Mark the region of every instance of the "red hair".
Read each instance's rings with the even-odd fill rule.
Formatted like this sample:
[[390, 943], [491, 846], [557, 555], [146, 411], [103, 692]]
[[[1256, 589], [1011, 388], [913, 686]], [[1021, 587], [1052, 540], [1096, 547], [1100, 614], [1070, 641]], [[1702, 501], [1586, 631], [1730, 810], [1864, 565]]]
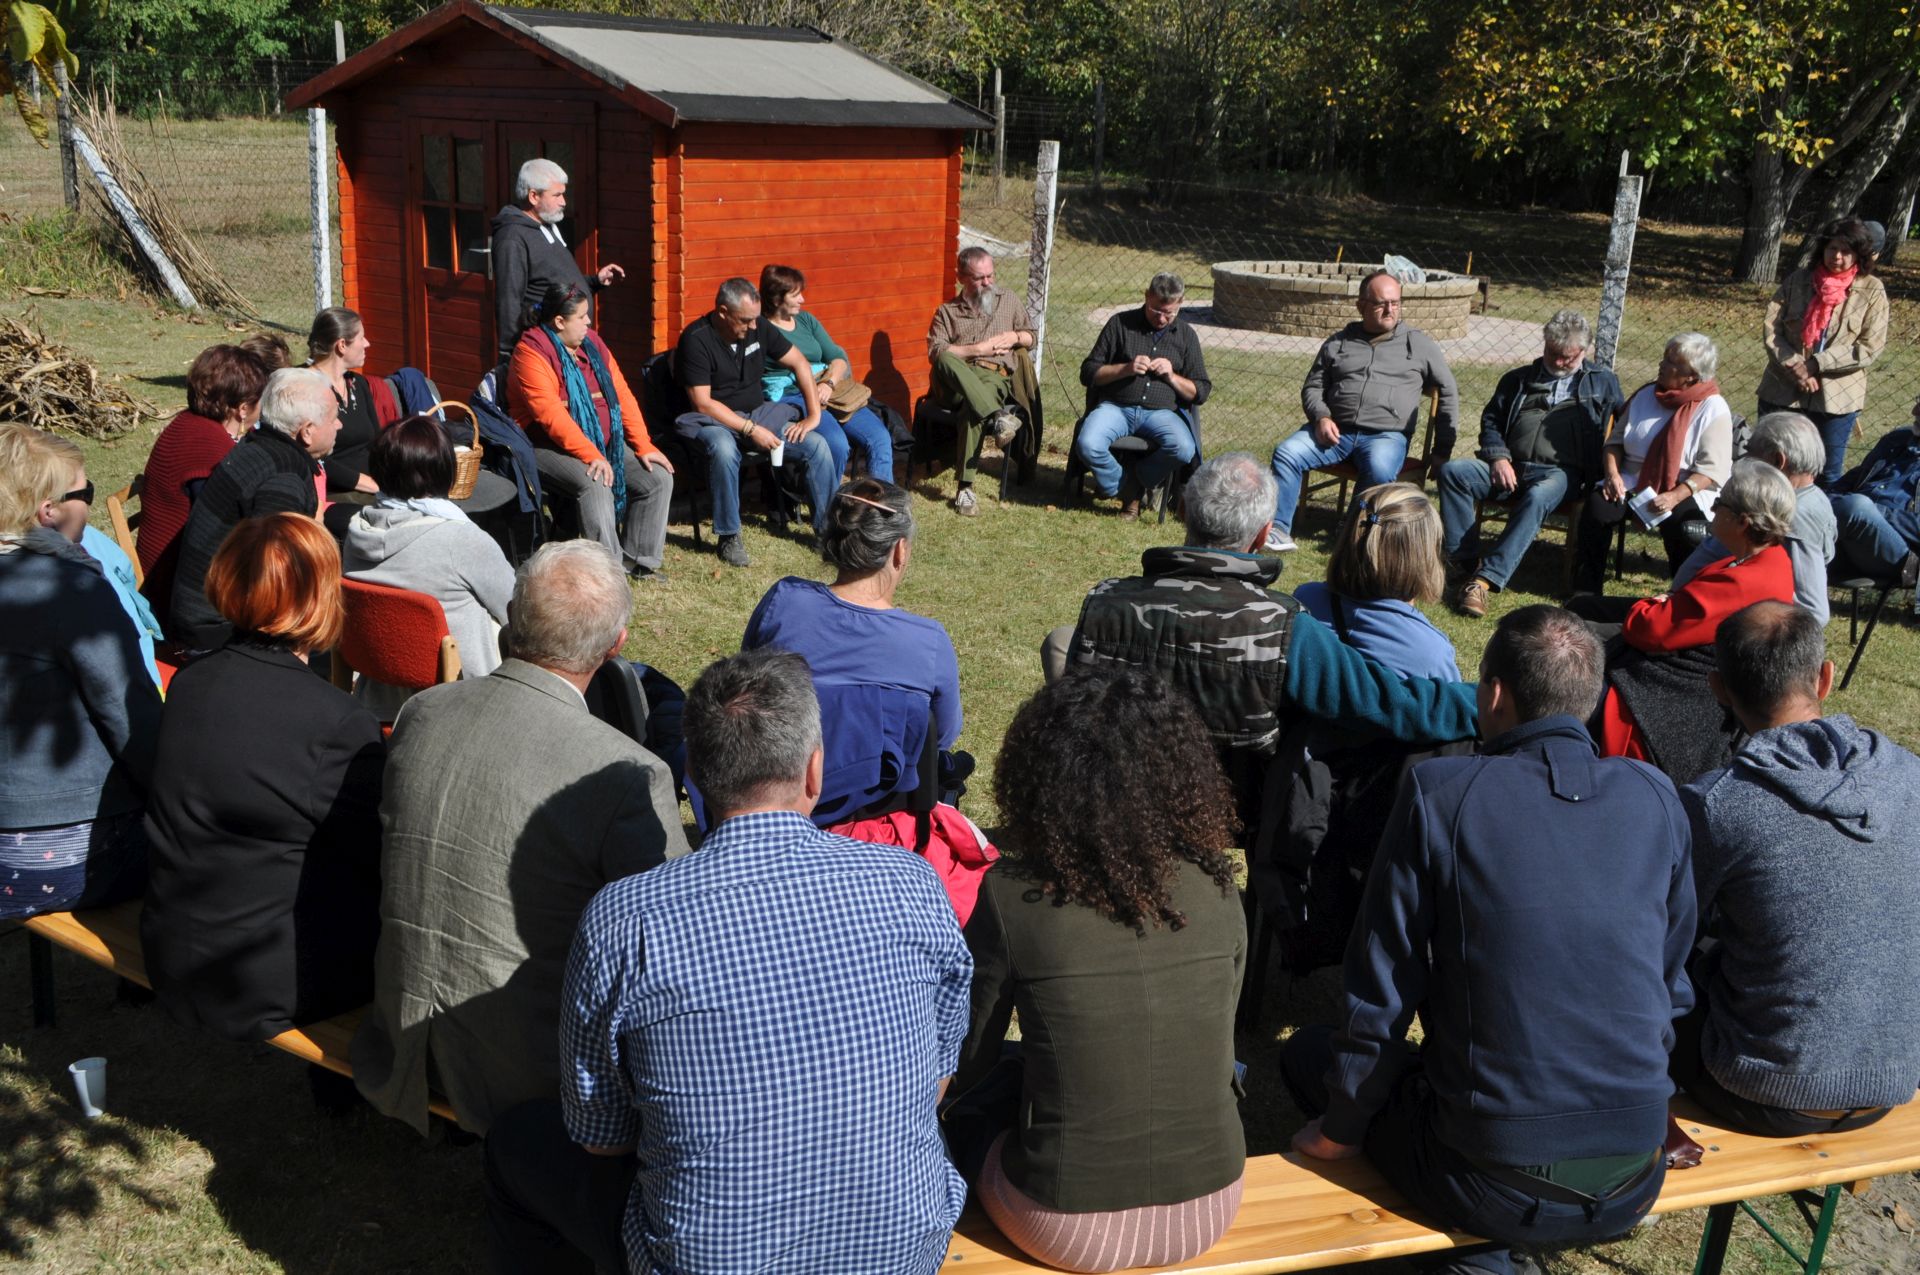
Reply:
[[300, 652], [330, 649], [338, 642], [345, 619], [340, 583], [342, 573], [339, 552], [331, 535], [314, 520], [292, 512], [242, 520], [226, 536], [206, 573], [204, 589], [210, 604], [240, 632], [253, 632], [273, 638]]

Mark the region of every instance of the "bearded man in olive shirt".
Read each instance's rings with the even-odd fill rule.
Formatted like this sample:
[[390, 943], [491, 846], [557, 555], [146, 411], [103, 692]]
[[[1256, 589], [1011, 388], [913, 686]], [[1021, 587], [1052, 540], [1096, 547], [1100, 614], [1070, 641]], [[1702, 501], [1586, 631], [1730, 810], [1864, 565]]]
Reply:
[[1034, 348], [1037, 336], [1024, 304], [1010, 292], [995, 285], [995, 261], [983, 247], [963, 248], [957, 259], [958, 294], [937, 308], [929, 329], [928, 353], [932, 366], [932, 387], [934, 400], [957, 410], [962, 420], [957, 461], [958, 487], [950, 506], [961, 516], [975, 516], [979, 509], [971, 487], [985, 433], [991, 431], [1004, 451], [1022, 425], [1013, 408], [1015, 350]]

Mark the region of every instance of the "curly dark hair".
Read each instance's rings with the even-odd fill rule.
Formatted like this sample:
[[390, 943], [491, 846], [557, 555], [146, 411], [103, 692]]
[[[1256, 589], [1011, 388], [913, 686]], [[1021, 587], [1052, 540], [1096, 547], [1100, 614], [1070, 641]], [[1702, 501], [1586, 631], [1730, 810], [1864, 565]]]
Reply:
[[1075, 902], [1144, 933], [1149, 926], [1183, 927], [1186, 917], [1170, 903], [1177, 863], [1195, 863], [1226, 891], [1234, 889], [1233, 867], [1227, 855], [1238, 828], [1234, 799], [1203, 723], [1186, 697], [1152, 676], [1126, 666], [1081, 669], [1044, 688], [1021, 706], [1003, 743], [995, 774], [995, 794], [1003, 818], [999, 843], [1060, 906]]
[[1863, 220], [1857, 217], [1843, 217], [1821, 227], [1816, 241], [1815, 264], [1819, 264], [1829, 243], [1835, 240], [1842, 242], [1855, 257], [1857, 271], [1860, 276], [1868, 276], [1874, 272], [1875, 259], [1872, 237]]

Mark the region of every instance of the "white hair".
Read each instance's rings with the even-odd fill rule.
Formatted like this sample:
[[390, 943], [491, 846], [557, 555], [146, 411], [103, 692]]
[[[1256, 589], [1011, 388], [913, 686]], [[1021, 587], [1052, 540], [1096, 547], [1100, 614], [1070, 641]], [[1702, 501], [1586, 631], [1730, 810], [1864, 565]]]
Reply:
[[260, 424], [291, 438], [304, 426], [324, 419], [338, 408], [332, 387], [325, 375], [311, 368], [288, 367], [276, 370], [268, 378], [260, 396]]
[[1718, 355], [1717, 346], [1711, 338], [1701, 332], [1683, 332], [1672, 337], [1665, 347], [1666, 351], [1676, 354], [1702, 382], [1714, 379], [1717, 368]]
[[1248, 453], [1234, 452], [1214, 457], [1200, 466], [1183, 489], [1188, 543], [1199, 548], [1246, 550], [1255, 535], [1273, 516], [1278, 486], [1269, 469]]
[[631, 588], [617, 557], [597, 541], [579, 539], [545, 544], [518, 568], [510, 608], [511, 645], [514, 656], [542, 667], [580, 675], [595, 672], [627, 626], [632, 607]]
[[1577, 349], [1584, 351], [1590, 347], [1592, 335], [1591, 327], [1583, 314], [1576, 310], [1562, 309], [1554, 314], [1543, 326], [1543, 342], [1546, 350], [1564, 353]]
[[515, 199], [525, 205], [530, 194], [537, 191], [544, 191], [555, 185], [566, 185], [569, 181], [567, 173], [558, 165], [549, 159], [536, 157], [525, 162], [518, 171], [515, 189]]

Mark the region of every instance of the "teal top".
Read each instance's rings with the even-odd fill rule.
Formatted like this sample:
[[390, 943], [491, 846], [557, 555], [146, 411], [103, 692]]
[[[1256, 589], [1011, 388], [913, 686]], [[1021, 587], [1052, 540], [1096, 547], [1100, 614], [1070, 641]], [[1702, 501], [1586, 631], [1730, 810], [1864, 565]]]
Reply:
[[[834, 342], [825, 329], [813, 315], [803, 310], [796, 317], [794, 329], [790, 332], [780, 329], [791, 343], [808, 359], [814, 376], [819, 377], [834, 360], [847, 360], [846, 352]], [[797, 391], [797, 379], [795, 374], [783, 366], [771, 364], [762, 378], [764, 394], [768, 402], [777, 401]]]

